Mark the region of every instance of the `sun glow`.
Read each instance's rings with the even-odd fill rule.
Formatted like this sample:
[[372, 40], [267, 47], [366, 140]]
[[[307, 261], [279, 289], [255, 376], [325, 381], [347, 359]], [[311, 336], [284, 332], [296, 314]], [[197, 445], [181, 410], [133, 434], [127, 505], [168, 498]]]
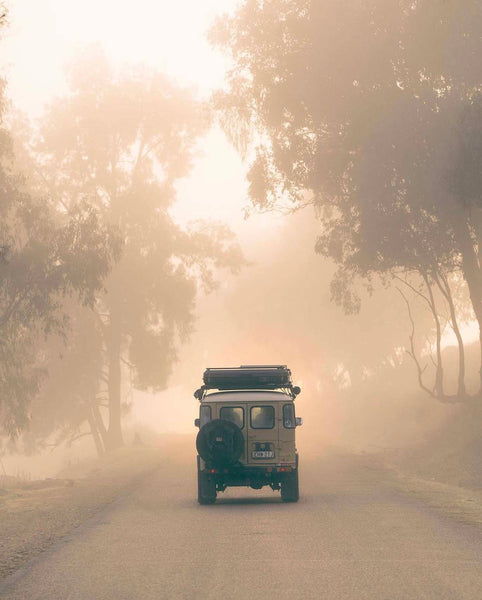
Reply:
[[[115, 65], [132, 64], [146, 64], [167, 74], [180, 85], [191, 88], [201, 98], [208, 98], [212, 91], [223, 85], [228, 59], [210, 46], [206, 35], [216, 16], [233, 11], [239, 0], [184, 0], [168, 1], [138, 0], [135, 4], [122, 0], [9, 0], [9, 27], [2, 42], [3, 65], [13, 106], [35, 118], [41, 117], [44, 106], [54, 97], [67, 92], [63, 67], [73, 54], [92, 43], [100, 43], [109, 58]], [[230, 223], [241, 237], [266, 226], [267, 219], [254, 219], [247, 225], [243, 218], [243, 208], [247, 205], [245, 174], [245, 165], [219, 129], [214, 128], [201, 145], [198, 159], [191, 176], [178, 183], [178, 202], [174, 208], [174, 216], [184, 222], [190, 219], [215, 217]]]
[[17, 106], [30, 113], [38, 113], [52, 94], [63, 90], [63, 66], [70, 55], [84, 45], [95, 42], [101, 43], [110, 59], [118, 63], [147, 63], [167, 73], [182, 85], [195, 86], [203, 96], [222, 84], [227, 62], [226, 58], [212, 49], [206, 38], [206, 32], [217, 15], [234, 9], [238, 0], [184, 0], [168, 1], [138, 0], [135, 4], [124, 0], [87, 0], [80, 2], [73, 0], [10, 0], [10, 26], [3, 42], [3, 55], [8, 67], [9, 88]]

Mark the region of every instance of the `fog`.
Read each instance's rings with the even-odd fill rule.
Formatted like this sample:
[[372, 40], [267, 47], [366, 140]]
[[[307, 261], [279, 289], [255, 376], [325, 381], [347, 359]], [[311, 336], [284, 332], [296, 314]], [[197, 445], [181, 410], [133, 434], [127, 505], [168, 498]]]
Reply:
[[[315, 457], [332, 445], [360, 453], [412, 449], [427, 443], [480, 395], [480, 265], [478, 261], [480, 225], [480, 83], [477, 64], [463, 62], [476, 45], [478, 20], [471, 24], [455, 8], [446, 28], [433, 31], [434, 41], [455, 51], [464, 68], [413, 46], [400, 55], [392, 40], [422, 35], [433, 17], [429, 10], [404, 11], [394, 3], [367, 21], [368, 3], [327, 2], [324, 13], [315, 6], [310, 17], [293, 1], [293, 14], [281, 3], [249, 3], [224, 0], [138, 3], [11, 0], [3, 30], [4, 113], [5, 163], [4, 287], [1, 299], [5, 331], [2, 465], [7, 474], [30, 478], [51, 476], [69, 464], [133, 443], [155, 445], [167, 435], [193, 434], [199, 403], [192, 397], [206, 367], [251, 364], [287, 364], [302, 392], [295, 404], [305, 423], [299, 434], [300, 449]], [[396, 58], [378, 58], [380, 49]], [[283, 26], [272, 28], [275, 13]], [[315, 35], [316, 26], [332, 36]], [[279, 40], [291, 40], [282, 52]], [[355, 26], [362, 34], [349, 38]]]

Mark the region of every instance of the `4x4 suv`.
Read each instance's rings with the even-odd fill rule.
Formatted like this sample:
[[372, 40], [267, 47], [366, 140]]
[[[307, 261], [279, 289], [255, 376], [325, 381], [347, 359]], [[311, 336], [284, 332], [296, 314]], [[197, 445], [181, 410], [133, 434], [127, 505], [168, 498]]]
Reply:
[[292, 385], [290, 370], [284, 365], [267, 366], [259, 365], [234, 368], [223, 368], [207, 369], [203, 376], [204, 385], [193, 394], [200, 400], [199, 418], [195, 420], [195, 425], [200, 428], [196, 441], [197, 452], [198, 500], [200, 504], [210, 504], [215, 502], [218, 491], [223, 491], [229, 486], [248, 486], [254, 489], [270, 486], [274, 490], [281, 490], [281, 499], [286, 502], [295, 502], [299, 500], [298, 455], [295, 444], [295, 428], [303, 423], [295, 414], [294, 400], [301, 390]]

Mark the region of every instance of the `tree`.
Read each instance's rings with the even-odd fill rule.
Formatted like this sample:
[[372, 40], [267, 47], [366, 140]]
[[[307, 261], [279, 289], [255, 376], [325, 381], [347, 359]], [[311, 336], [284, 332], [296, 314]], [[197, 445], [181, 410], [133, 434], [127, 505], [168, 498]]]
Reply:
[[[0, 433], [15, 438], [29, 426], [32, 401], [38, 396], [46, 371], [46, 349], [54, 336], [65, 341], [69, 325], [65, 304], [70, 302], [80, 306], [91, 305], [112, 263], [118, 254], [119, 246], [110, 226], [100, 222], [98, 211], [84, 202], [60, 211], [50, 197], [36, 192], [31, 184], [31, 170], [19, 162], [11, 130], [6, 126], [7, 102], [5, 96], [6, 80], [1, 78], [0, 83]], [[7, 15], [6, 4], [0, 1], [0, 27], [5, 27]]]
[[[462, 273], [470, 293], [472, 307], [482, 335], [482, 273], [479, 262], [481, 197], [479, 184], [482, 158], [480, 129], [481, 83], [482, 5], [479, 0], [436, 2], [365, 1], [253, 0], [244, 2], [232, 19], [220, 19], [212, 31], [212, 39], [232, 54], [234, 62], [227, 93], [218, 93], [214, 101], [232, 130], [245, 133], [237, 138], [246, 142], [246, 131], [257, 130], [258, 145], [249, 175], [251, 199], [257, 207], [269, 208], [281, 202], [291, 208], [314, 203], [323, 224], [316, 251], [335, 260], [339, 268], [331, 286], [334, 297], [350, 310], [358, 309], [358, 302], [347, 287], [357, 277], [417, 275], [422, 283], [439, 288], [451, 306], [447, 288], [452, 274]], [[444, 397], [439, 362], [437, 394]], [[459, 395], [465, 397], [463, 380], [459, 380]], [[454, 311], [451, 320], [457, 331]]]
[[103, 454], [105, 431], [99, 407], [106, 402], [105, 396], [99, 392], [99, 382], [102, 376], [102, 338], [100, 330], [93, 326], [93, 312], [91, 308], [81, 306], [76, 301], [64, 303], [64, 308], [69, 318], [69, 326], [68, 335], [63, 338], [51, 336], [45, 346], [45, 359], [42, 366], [47, 374], [39, 391], [31, 404], [31, 422], [28, 431], [24, 433], [22, 441], [27, 452], [35, 452], [46, 444], [55, 447], [64, 443], [70, 444], [77, 439], [86, 435], [92, 435], [98, 454]]
[[[93, 348], [102, 372], [91, 371], [92, 381], [81, 393], [83, 403], [96, 417], [89, 420], [93, 434], [108, 450], [122, 445], [122, 375], [129, 369], [136, 389], [158, 390], [165, 387], [178, 343], [186, 339], [192, 329], [196, 292], [199, 282], [209, 288], [215, 286], [214, 269], [221, 268], [238, 269], [243, 261], [241, 252], [228, 228], [219, 224], [199, 223], [186, 230], [175, 223], [169, 211], [176, 197], [175, 182], [188, 173], [196, 150], [196, 141], [209, 124], [209, 116], [204, 106], [195, 101], [190, 92], [177, 87], [161, 74], [142, 68], [129, 68], [116, 73], [100, 50], [94, 47], [70, 65], [70, 94], [54, 102], [44, 120], [36, 146], [37, 159], [42, 171], [40, 186], [45, 185], [66, 210], [84, 201], [101, 214], [103, 224], [116, 228], [123, 241], [122, 256], [105, 282], [105, 290], [96, 294], [93, 313], [85, 326], [92, 332]], [[109, 418], [107, 427], [102, 422], [99, 395], [105, 395]]]
[[29, 405], [39, 392], [45, 371], [43, 358], [48, 338], [59, 335], [63, 340], [68, 332], [68, 320], [64, 305], [67, 298], [74, 299], [76, 303], [86, 306], [91, 304], [118, 251], [118, 245], [110, 227], [101, 224], [94, 209], [82, 203], [59, 215], [47, 197], [36, 198], [26, 190], [25, 175], [17, 173], [10, 135], [6, 130], [2, 130], [3, 145], [1, 149], [0, 186], [1, 239], [2, 253], [0, 264], [0, 411], [2, 418], [1, 430], [14, 437], [29, 425]]

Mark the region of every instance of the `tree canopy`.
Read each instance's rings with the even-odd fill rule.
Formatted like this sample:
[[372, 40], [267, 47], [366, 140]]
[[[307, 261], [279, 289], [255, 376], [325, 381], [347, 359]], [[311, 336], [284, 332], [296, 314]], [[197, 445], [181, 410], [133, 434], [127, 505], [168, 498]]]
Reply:
[[357, 276], [416, 273], [431, 286], [441, 276], [461, 272], [468, 287], [475, 316], [482, 326], [482, 274], [479, 262], [482, 158], [480, 128], [481, 85], [482, 5], [478, 0], [459, 2], [348, 0], [250, 0], [243, 2], [233, 18], [220, 19], [211, 32], [212, 39], [233, 56], [234, 64], [228, 78], [228, 91], [216, 94], [215, 102], [235, 140], [246, 146], [246, 136], [252, 131], [254, 157], [249, 176], [253, 205], [265, 209], [281, 204], [291, 209], [314, 203], [323, 224], [316, 251], [333, 259], [340, 267], [332, 283], [333, 296], [350, 310], [358, 310], [358, 299], [349, 293], [349, 283]]
[[[69, 66], [70, 93], [52, 104], [44, 120], [35, 147], [36, 159], [42, 167], [41, 182], [66, 210], [85, 202], [99, 212], [103, 224], [116, 230], [122, 241], [122, 254], [96, 296], [89, 324], [93, 339], [102, 341], [92, 346], [102, 367], [101, 373], [92, 373], [97, 383], [81, 399], [87, 413], [96, 413], [97, 432], [106, 448], [122, 444], [121, 416], [125, 402], [125, 390], [122, 385], [123, 374], [129, 372], [135, 389], [156, 390], [164, 388], [180, 342], [186, 339], [192, 329], [197, 288], [200, 284], [212, 289], [215, 283], [214, 271], [219, 268], [238, 269], [243, 262], [242, 254], [229, 229], [221, 224], [202, 222], [183, 228], [174, 221], [169, 211], [176, 198], [176, 181], [188, 173], [197, 149], [197, 140], [209, 125], [209, 114], [205, 106], [195, 100], [190, 91], [179, 88], [158, 72], [141, 67], [115, 71], [98, 48], [92, 47]], [[106, 397], [109, 414], [108, 426], [104, 426], [100, 410]], [[82, 317], [82, 327], [88, 326]]]
[[[0, 354], [0, 412], [2, 419], [1, 430], [14, 436], [27, 426], [30, 403], [38, 392], [45, 372], [45, 344], [48, 337], [53, 334], [63, 337], [67, 334], [68, 326], [65, 300], [74, 297], [79, 305], [92, 306], [96, 293], [102, 288], [102, 283], [119, 251], [119, 245], [111, 227], [100, 222], [98, 211], [83, 202], [60, 213], [49, 197], [32, 194], [26, 181], [26, 174], [18, 171], [11, 136], [6, 128], [0, 130], [0, 211], [1, 217], [0, 234], [1, 238], [0, 285], [0, 329], [1, 333]], [[1, 105], [6, 106], [2, 95]]]

